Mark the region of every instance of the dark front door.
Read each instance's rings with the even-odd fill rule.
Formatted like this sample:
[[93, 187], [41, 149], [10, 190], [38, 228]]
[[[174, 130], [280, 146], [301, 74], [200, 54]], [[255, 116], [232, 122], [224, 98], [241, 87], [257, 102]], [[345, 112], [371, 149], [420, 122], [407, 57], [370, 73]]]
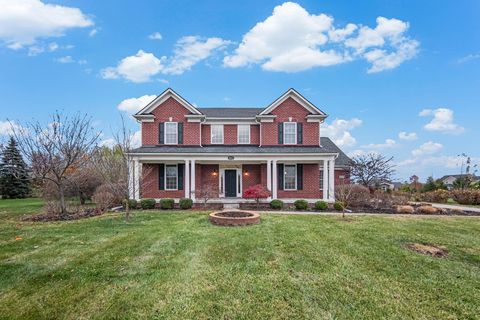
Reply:
[[237, 171], [235, 170], [225, 170], [225, 197], [236, 197], [237, 195], [236, 189]]

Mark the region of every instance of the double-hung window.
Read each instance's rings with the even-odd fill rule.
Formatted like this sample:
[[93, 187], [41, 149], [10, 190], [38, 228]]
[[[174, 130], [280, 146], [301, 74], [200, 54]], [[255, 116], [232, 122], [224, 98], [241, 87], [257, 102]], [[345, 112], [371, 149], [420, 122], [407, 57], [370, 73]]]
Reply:
[[167, 164], [165, 166], [165, 190], [177, 190], [178, 188], [178, 166], [175, 164], [171, 165]]
[[224, 142], [224, 126], [222, 125], [211, 125], [211, 143], [214, 144], [223, 144]]
[[237, 126], [238, 142], [238, 144], [250, 144], [250, 125], [243, 125], [243, 124]]
[[319, 173], [319, 178], [320, 190], [323, 190], [324, 175], [324, 171], [322, 170], [320, 170]]
[[178, 123], [176, 122], [165, 122], [164, 126], [165, 130], [165, 136], [164, 138], [165, 144], [178, 144]]
[[297, 170], [296, 165], [289, 165], [285, 164], [284, 167], [284, 190], [296, 190], [297, 180], [297, 174], [296, 176]]
[[284, 126], [283, 130], [284, 136], [283, 138], [284, 144], [296, 144], [297, 142], [297, 123], [295, 122], [284, 122]]

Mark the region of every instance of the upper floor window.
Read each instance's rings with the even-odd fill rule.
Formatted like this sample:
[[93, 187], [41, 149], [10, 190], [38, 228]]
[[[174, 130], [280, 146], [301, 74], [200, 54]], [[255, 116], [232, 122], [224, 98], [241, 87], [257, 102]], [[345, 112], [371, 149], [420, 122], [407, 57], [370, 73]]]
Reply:
[[238, 144], [250, 144], [250, 125], [238, 125], [237, 129], [238, 133]]
[[178, 167], [176, 164], [172, 165], [165, 165], [165, 190], [177, 190], [178, 188]]
[[164, 138], [165, 144], [178, 144], [178, 123], [176, 122], [165, 122], [165, 140]]
[[214, 144], [223, 144], [224, 142], [224, 126], [222, 125], [211, 125], [211, 143]]
[[284, 165], [284, 190], [296, 190], [297, 182], [297, 170], [296, 165], [286, 165], [288, 164]]
[[284, 125], [283, 132], [284, 136], [283, 138], [284, 144], [296, 144], [297, 142], [297, 123], [295, 122], [284, 122], [283, 125]]

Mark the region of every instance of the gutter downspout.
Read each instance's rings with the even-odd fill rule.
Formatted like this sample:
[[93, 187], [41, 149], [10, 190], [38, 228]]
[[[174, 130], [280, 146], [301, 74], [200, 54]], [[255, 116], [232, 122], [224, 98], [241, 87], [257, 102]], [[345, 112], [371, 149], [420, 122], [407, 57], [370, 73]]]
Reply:
[[259, 147], [262, 147], [262, 131], [261, 122], [258, 121], [257, 116], [255, 119], [255, 122], [259, 124], [259, 136], [260, 134], [259, 141]]
[[200, 139], [199, 143], [200, 147], [203, 147], [202, 142], [202, 123], [206, 122], [206, 117], [204, 117], [202, 122], [202, 120], [200, 120], [199, 125], [200, 130], [199, 135]]

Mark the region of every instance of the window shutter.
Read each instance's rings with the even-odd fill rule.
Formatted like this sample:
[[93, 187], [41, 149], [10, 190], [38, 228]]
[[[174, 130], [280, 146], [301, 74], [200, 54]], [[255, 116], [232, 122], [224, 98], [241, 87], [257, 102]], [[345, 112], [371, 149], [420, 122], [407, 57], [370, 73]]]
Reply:
[[159, 124], [159, 144], [164, 144], [164, 124], [165, 123], [161, 122]]
[[164, 190], [165, 188], [165, 169], [164, 164], [160, 164], [158, 165], [159, 183], [159, 190]]
[[185, 167], [183, 163], [179, 163], [178, 166], [178, 190], [183, 190], [184, 188], [184, 179], [183, 181], [184, 175], [184, 169]]
[[282, 164], [277, 164], [277, 175], [278, 187], [277, 185], [278, 190], [283, 190], [284, 178], [284, 165]]
[[178, 131], [178, 144], [183, 144], [183, 122], [179, 122], [177, 125]]
[[303, 190], [303, 164], [297, 164], [297, 190]]
[[297, 123], [297, 144], [302, 144], [303, 142], [303, 124], [301, 123]]
[[278, 144], [283, 144], [283, 122], [279, 122], [281, 123], [278, 123]]

